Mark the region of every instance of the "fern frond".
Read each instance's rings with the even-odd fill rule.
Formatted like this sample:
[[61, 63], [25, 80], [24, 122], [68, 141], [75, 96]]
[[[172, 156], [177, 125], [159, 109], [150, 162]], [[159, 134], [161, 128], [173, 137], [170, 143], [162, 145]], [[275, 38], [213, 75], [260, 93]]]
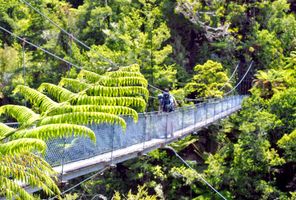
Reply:
[[25, 98], [26, 100], [30, 101], [30, 103], [37, 107], [39, 107], [43, 112], [52, 108], [59, 105], [58, 104], [58, 103], [54, 101], [45, 95], [38, 91], [27, 86], [22, 85], [18, 85], [13, 92], [14, 93], [18, 93], [22, 94]]
[[139, 72], [135, 72], [121, 71], [113, 71], [111, 72], [106, 72], [104, 75], [115, 78], [122, 77], [140, 77], [144, 78], [144, 75]]
[[118, 106], [124, 106], [133, 108], [138, 111], [141, 112], [142, 112], [145, 110], [146, 104], [145, 100], [143, 98], [137, 97], [109, 97], [97, 96], [93, 96], [81, 95], [76, 99], [72, 101], [72, 106], [73, 104], [80, 105], [104, 105], [113, 106], [111, 105]]
[[46, 148], [46, 143], [43, 141], [39, 139], [23, 138], [25, 139], [19, 139], [7, 142], [3, 144], [0, 144], [0, 154], [5, 155], [7, 154], [12, 155], [27, 151], [31, 151], [36, 150], [42, 153], [44, 153]]
[[147, 87], [148, 85], [148, 83], [146, 79], [141, 77], [117, 77], [117, 78], [105, 76], [97, 82], [99, 84], [105, 86], [138, 86]]
[[[19, 182], [29, 185], [33, 187], [38, 187], [43, 188], [46, 193], [50, 195], [53, 194], [59, 194], [60, 192], [58, 188], [55, 184], [54, 179], [50, 178], [56, 174], [56, 172], [50, 168], [52, 167], [46, 163], [42, 158], [31, 153], [25, 152], [26, 153], [14, 155], [13, 157], [9, 155], [1, 156], [0, 161], [0, 176], [1, 184], [4, 184], [7, 190], [13, 193], [13, 198], [18, 199], [15, 197], [20, 197], [20, 199], [29, 199], [33, 197], [27, 193], [23, 188], [19, 186]], [[3, 190], [1, 191], [2, 188], [0, 188], [0, 193], [3, 194]], [[7, 179], [11, 181], [12, 182], [7, 182]]]
[[68, 105], [61, 107], [58, 107], [54, 109], [50, 112], [47, 114], [50, 116], [60, 114], [76, 112], [101, 112], [118, 115], [131, 115], [136, 123], [138, 119], [138, 113], [133, 109], [128, 107], [120, 106], [105, 106], [85, 105], [79, 105], [75, 106]]
[[90, 87], [86, 92], [88, 95], [93, 96], [102, 96], [115, 97], [134, 96], [142, 96], [147, 100], [149, 95], [149, 91], [146, 88], [138, 86], [134, 86], [118, 87], [109, 87], [98, 85], [97, 85]]
[[64, 88], [63, 87], [48, 83], [43, 83], [39, 86], [38, 90], [41, 92], [43, 92], [45, 91], [53, 97], [59, 102], [63, 102], [68, 100], [69, 99], [73, 98], [78, 95], [77, 94], [70, 91]]
[[8, 133], [13, 132], [11, 131], [15, 131], [15, 129], [8, 126], [2, 123], [0, 123], [0, 137], [4, 136], [5, 135]]
[[77, 77], [77, 78], [82, 79], [86, 79], [88, 81], [92, 83], [94, 83], [101, 79], [102, 78], [103, 78], [102, 76], [97, 74], [94, 72], [93, 72], [86, 70], [81, 70]]
[[46, 117], [42, 120], [41, 119], [40, 125], [53, 124], [61, 123], [74, 124], [80, 123], [81, 124], [90, 124], [95, 123], [102, 124], [100, 123], [118, 124], [124, 129], [126, 128], [126, 124], [124, 120], [120, 117], [116, 115], [112, 114], [103, 113], [97, 112], [72, 112], [74, 113], [69, 113], [58, 115]]
[[18, 131], [14, 134], [14, 138], [35, 138], [39, 139], [46, 140], [57, 138], [70, 137], [74, 135], [75, 136], [88, 136], [95, 144], [96, 140], [96, 137], [94, 132], [90, 129], [84, 126], [72, 124], [50, 124], [48, 125], [40, 126], [33, 129], [28, 130], [24, 130]]
[[137, 64], [132, 64], [132, 65], [124, 67], [120, 67], [118, 71], [134, 72], [140, 72], [140, 66]]
[[60, 82], [59, 81], [59, 86], [65, 86], [65, 87], [70, 89], [70, 90], [75, 92], [79, 92], [91, 86], [91, 85], [86, 83], [81, 80], [77, 79], [66, 78], [62, 78]]
[[36, 114], [35, 112], [28, 108], [24, 106], [14, 105], [9, 105], [9, 104], [0, 107], [0, 115], [2, 114], [6, 114], [12, 117], [18, 121], [18, 122], [22, 124], [25, 123], [30, 123], [38, 119], [39, 118], [39, 114]]
[[[28, 193], [20, 186], [19, 186], [17, 182], [8, 178], [10, 176], [6, 177], [0, 176], [0, 181], [2, 186], [3, 185], [7, 188], [0, 188], [0, 192], [1, 196], [4, 195], [5, 195], [6, 199], [19, 199], [34, 200], [34, 197], [32, 196]], [[17, 197], [19, 198], [16, 198]]]

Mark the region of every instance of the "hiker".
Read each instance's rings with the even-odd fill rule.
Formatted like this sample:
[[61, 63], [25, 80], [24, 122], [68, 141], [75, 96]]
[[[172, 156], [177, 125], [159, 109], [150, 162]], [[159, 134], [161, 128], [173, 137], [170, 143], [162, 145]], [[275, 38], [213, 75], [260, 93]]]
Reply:
[[[160, 94], [158, 95], [159, 105], [159, 112], [170, 112], [174, 111], [176, 106], [177, 106], [177, 103], [174, 97], [170, 94], [168, 89], [165, 89], [162, 94]], [[172, 117], [168, 117], [167, 119], [166, 132], [165, 138], [168, 138], [173, 137], [174, 128], [173, 127], [173, 122], [171, 118]]]
[[158, 95], [159, 105], [159, 111], [166, 112], [170, 112], [174, 111], [175, 107], [177, 104], [175, 98], [170, 94], [168, 89], [165, 89], [162, 94], [160, 94]]

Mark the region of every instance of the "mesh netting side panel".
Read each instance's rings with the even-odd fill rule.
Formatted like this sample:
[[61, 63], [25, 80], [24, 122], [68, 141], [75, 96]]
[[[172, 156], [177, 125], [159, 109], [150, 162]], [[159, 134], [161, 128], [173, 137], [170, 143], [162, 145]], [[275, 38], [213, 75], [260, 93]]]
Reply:
[[146, 125], [149, 127], [148, 136], [151, 139], [155, 139], [164, 138], [166, 137], [167, 129], [167, 122], [168, 118], [169, 118], [167, 113], [161, 113], [159, 114], [155, 114], [150, 116], [150, 123]]
[[141, 143], [144, 141], [145, 135], [145, 117], [143, 114], [139, 114], [139, 119], [137, 123], [134, 122], [132, 118], [128, 117], [125, 118], [127, 125], [126, 131], [123, 131], [121, 127], [117, 126], [114, 127], [114, 150], [123, 148], [131, 146], [135, 144]]
[[204, 102], [203, 104], [199, 104], [196, 109], [196, 120], [197, 122], [201, 122], [205, 120], [206, 118], [206, 110]]
[[169, 114], [170, 121], [169, 122], [171, 128], [170, 128], [169, 132], [170, 134], [174, 132], [178, 131], [182, 129], [182, 111], [183, 110], [179, 109], [175, 111], [170, 113]]
[[57, 139], [51, 140], [47, 142], [48, 148], [45, 159], [53, 166], [61, 165], [63, 163], [67, 163], [85, 159], [108, 152], [112, 150], [112, 136], [113, 126], [106, 124], [96, 124], [89, 126], [96, 134], [96, 143], [87, 138], [81, 137], [72, 137], [61, 139]]
[[222, 106], [223, 112], [227, 110], [228, 110], [228, 106], [227, 99], [223, 99]]
[[195, 118], [194, 107], [192, 106], [188, 107], [187, 106], [184, 110], [183, 108], [183, 128], [185, 128], [189, 126], [194, 125]]
[[55, 140], [51, 140], [47, 141], [47, 149], [45, 157], [45, 159], [50, 165], [55, 166], [60, 165], [62, 162], [63, 158], [64, 140], [62, 139], [53, 139]]

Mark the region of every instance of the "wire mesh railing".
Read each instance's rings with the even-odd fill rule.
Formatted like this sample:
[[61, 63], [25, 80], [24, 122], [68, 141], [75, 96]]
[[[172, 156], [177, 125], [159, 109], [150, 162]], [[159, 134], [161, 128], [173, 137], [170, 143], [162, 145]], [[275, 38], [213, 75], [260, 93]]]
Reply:
[[141, 148], [145, 149], [148, 142], [157, 139], [167, 140], [174, 137], [173, 133], [180, 132], [191, 126], [194, 129], [199, 128], [219, 119], [227, 116], [236, 110], [240, 106], [244, 96], [231, 96], [221, 99], [217, 99], [202, 103], [185, 107], [181, 107], [170, 113], [160, 113], [156, 112], [144, 113], [140, 113], [138, 122], [136, 124], [131, 117], [124, 117], [127, 123], [127, 127], [125, 133], [118, 125], [98, 124], [93, 124], [88, 127], [95, 131], [97, 140], [95, 144], [87, 138], [79, 137], [72, 137], [47, 141], [48, 147], [46, 159], [52, 166], [58, 166], [69, 163], [90, 158], [96, 156], [109, 153], [108, 161], [112, 161], [113, 157], [113, 152], [117, 150], [126, 148], [134, 145], [141, 144]]

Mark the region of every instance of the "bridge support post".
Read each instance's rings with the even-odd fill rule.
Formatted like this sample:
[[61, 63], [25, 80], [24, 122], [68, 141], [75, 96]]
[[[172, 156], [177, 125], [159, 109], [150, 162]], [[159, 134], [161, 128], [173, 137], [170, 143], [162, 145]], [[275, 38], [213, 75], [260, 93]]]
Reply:
[[110, 164], [112, 167], [113, 163], [113, 158], [114, 144], [115, 130], [115, 125], [117, 124], [113, 124], [112, 131], [112, 140], [111, 149]]
[[61, 178], [61, 183], [63, 183], [63, 177], [64, 169], [65, 155], [65, 151], [66, 141], [64, 140], [66, 140], [64, 136], [63, 139], [63, 148], [62, 157], [61, 166], [62, 164], [61, 172], [61, 176], [60, 180]]
[[145, 149], [145, 144], [147, 132], [147, 116], [145, 112], [144, 116], [144, 120], [145, 120], [144, 124], [144, 128], [143, 141], [143, 152]]
[[166, 113], [166, 129], [165, 138], [165, 142], [167, 142], [168, 134], [168, 113]]
[[207, 124], [208, 118], [208, 109], [209, 103], [208, 101], [205, 105], [205, 110], [206, 114], [205, 117], [206, 115], [205, 124]]
[[197, 109], [197, 105], [198, 104], [194, 105], [194, 133], [196, 130], [196, 123]]
[[216, 104], [218, 103], [214, 102], [213, 101], [214, 109], [214, 113], [213, 118], [215, 121], [216, 117]]

